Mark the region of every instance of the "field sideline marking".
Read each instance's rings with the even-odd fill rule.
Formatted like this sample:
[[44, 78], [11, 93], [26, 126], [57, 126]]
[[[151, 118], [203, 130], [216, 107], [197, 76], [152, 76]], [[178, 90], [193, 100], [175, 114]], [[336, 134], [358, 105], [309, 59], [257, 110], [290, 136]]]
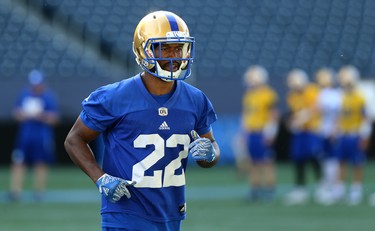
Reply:
[[[236, 185], [234, 186], [187, 186], [186, 193], [186, 200], [198, 201], [201, 200], [209, 200], [232, 199], [239, 199], [246, 198], [246, 196], [249, 192], [248, 185]], [[51, 189], [46, 191], [42, 201], [48, 203], [92, 203], [100, 201], [100, 195], [96, 188], [91, 189], [67, 189], [55, 190]], [[277, 187], [276, 197], [281, 197], [294, 187], [292, 185], [282, 184]], [[27, 190], [22, 193], [21, 201], [25, 203], [34, 203], [33, 191]], [[366, 184], [364, 189], [365, 195], [375, 192], [375, 184]], [[5, 191], [0, 191], [0, 203], [9, 202], [8, 197], [8, 193]], [[312, 193], [315, 185], [310, 185], [308, 188]]]

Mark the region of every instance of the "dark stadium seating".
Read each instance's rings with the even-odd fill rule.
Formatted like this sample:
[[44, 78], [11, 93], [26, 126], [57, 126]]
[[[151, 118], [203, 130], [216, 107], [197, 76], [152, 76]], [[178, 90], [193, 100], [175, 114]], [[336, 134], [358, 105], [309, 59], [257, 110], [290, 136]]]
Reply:
[[[91, 48], [71, 37], [65, 32], [44, 19], [37, 13], [32, 11], [32, 7], [28, 8], [21, 2], [5, 0], [1, 2], [0, 13], [0, 21], [2, 24], [0, 41], [1, 45], [0, 74], [1, 79], [5, 78], [24, 77], [32, 68], [41, 68], [45, 73], [47, 77], [56, 78], [63, 77], [77, 77], [78, 73], [82, 78], [87, 76], [99, 78], [108, 77], [112, 75], [118, 75], [118, 73], [111, 73], [111, 71], [118, 69], [107, 61], [101, 59], [100, 55]], [[57, 3], [62, 1], [51, 1], [45, 1], [47, 3]], [[32, 1], [34, 5], [43, 1]], [[104, 70], [107, 70], [107, 74], [103, 76]]]
[[138, 21], [148, 12], [161, 9], [173, 11], [182, 16], [188, 24], [192, 34], [196, 37], [196, 60], [194, 64], [194, 72], [198, 79], [221, 78], [230, 78], [240, 80], [245, 69], [252, 64], [260, 64], [267, 67], [276, 84], [292, 68], [301, 68], [311, 75], [320, 67], [327, 66], [337, 69], [343, 65], [351, 63], [357, 66], [364, 77], [372, 76], [375, 70], [374, 48], [375, 28], [375, 2], [371, 0], [294, 0], [280, 1], [266, 0], [216, 1], [212, 0], [170, 1], [157, 0], [143, 1], [117, 0], [110, 1], [86, 0], [1, 0], [0, 5], [0, 80], [16, 78], [25, 75], [30, 68], [37, 67], [43, 69], [48, 78], [63, 79], [70, 78], [85, 81], [85, 77], [104, 79], [119, 79], [139, 71], [134, 59], [131, 48], [133, 32]]
[[[171, 10], [184, 17], [197, 40], [195, 69], [197, 74], [203, 73], [205, 77], [226, 77], [241, 76], [248, 65], [258, 63], [267, 67], [273, 76], [283, 76], [290, 68], [297, 67], [305, 69], [310, 75], [322, 65], [337, 68], [348, 63], [355, 63], [366, 77], [375, 69], [373, 59], [375, 27], [375, 2], [370, 0], [299, 0], [277, 1], [268, 0], [218, 1], [209, 0], [175, 1], [166, 2], [161, 0], [147, 1], [130, 1], [126, 0], [108, 1], [86, 0], [21, 0], [15, 1], [5, 0], [1, 2], [0, 22], [2, 27], [1, 46], [2, 55], [1, 64], [2, 79], [12, 75], [22, 75], [29, 66], [43, 66], [51, 76], [68, 75], [78, 70], [83, 76], [96, 75], [98, 65], [108, 71], [111, 66], [110, 62], [125, 64], [122, 68], [117, 69], [116, 73], [133, 72], [135, 64], [128, 59], [132, 56], [131, 45], [133, 31], [140, 18], [150, 11], [160, 9]], [[92, 62], [80, 60], [87, 59], [86, 49], [92, 50], [88, 59], [99, 64], [87, 65]], [[67, 67], [67, 72], [60, 72]], [[71, 43], [77, 44], [71, 47]]]

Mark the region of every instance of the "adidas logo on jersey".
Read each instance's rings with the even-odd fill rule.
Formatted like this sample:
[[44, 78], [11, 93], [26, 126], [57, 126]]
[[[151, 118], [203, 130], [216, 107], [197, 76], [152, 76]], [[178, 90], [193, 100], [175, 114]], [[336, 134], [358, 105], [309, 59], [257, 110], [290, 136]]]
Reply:
[[159, 127], [159, 130], [170, 130], [170, 128], [166, 122], [165, 120]]

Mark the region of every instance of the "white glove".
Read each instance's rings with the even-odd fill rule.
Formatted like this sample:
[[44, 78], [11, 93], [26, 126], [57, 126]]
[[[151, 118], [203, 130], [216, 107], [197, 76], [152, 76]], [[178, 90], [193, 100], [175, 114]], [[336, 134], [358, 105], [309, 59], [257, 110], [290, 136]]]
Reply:
[[132, 197], [129, 191], [126, 186], [131, 186], [135, 184], [137, 182], [133, 181], [130, 181], [109, 175], [105, 173], [96, 181], [96, 185], [98, 188], [100, 193], [106, 197], [110, 202], [115, 203], [121, 199], [124, 195], [128, 198]]
[[211, 162], [215, 160], [216, 154], [215, 149], [214, 149], [211, 141], [207, 138], [200, 138], [196, 131], [192, 129], [191, 133], [191, 137], [192, 137], [194, 141], [189, 145], [189, 152], [196, 161], [200, 161], [205, 160], [203, 161]]

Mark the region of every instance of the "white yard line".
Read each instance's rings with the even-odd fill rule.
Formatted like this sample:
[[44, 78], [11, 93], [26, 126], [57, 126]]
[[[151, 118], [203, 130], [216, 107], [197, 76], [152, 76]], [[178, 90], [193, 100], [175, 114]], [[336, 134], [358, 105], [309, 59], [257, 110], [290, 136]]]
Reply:
[[[234, 186], [187, 186], [186, 193], [186, 199], [191, 201], [208, 200], [233, 199], [245, 199], [249, 192], [248, 185], [236, 185]], [[92, 189], [75, 189], [47, 190], [44, 195], [42, 202], [47, 203], [94, 203], [100, 201], [100, 196], [98, 191], [94, 188]], [[276, 197], [281, 197], [294, 187], [291, 185], [284, 184], [282, 185], [278, 185], [276, 193]], [[32, 191], [25, 191], [22, 195], [21, 202], [26, 203], [35, 203], [34, 195]], [[364, 191], [366, 195], [375, 192], [375, 184], [366, 184]], [[7, 192], [3, 191], [0, 191], [0, 203], [5, 203], [9, 201]], [[310, 192], [313, 192], [314, 187], [310, 184], [309, 188]]]

